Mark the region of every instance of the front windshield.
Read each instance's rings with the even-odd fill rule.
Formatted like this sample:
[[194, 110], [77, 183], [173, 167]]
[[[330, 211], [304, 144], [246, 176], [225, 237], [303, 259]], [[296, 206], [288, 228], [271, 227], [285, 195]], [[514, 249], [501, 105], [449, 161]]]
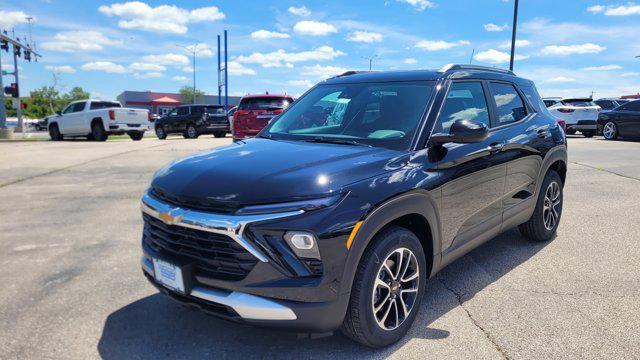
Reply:
[[310, 91], [264, 130], [260, 136], [281, 139], [327, 142], [340, 142], [384, 147], [398, 150], [407, 149], [417, 129], [435, 84], [429, 80], [409, 82], [360, 83], [348, 84], [320, 85]]

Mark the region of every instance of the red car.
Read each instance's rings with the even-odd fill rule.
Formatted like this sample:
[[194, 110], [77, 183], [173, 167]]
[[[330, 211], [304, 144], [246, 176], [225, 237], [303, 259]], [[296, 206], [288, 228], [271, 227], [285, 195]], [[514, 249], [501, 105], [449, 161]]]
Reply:
[[286, 107], [293, 102], [293, 98], [288, 95], [260, 94], [258, 95], [248, 95], [243, 97], [240, 102], [236, 111], [233, 116], [232, 136], [234, 141], [248, 138], [256, 136], [268, 123], [273, 117], [283, 112]]

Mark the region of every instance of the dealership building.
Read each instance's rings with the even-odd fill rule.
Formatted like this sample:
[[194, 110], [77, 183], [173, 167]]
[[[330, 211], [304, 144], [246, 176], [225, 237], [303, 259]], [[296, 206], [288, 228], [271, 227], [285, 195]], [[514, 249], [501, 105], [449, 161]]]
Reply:
[[[117, 96], [117, 100], [125, 107], [137, 108], [149, 110], [151, 114], [164, 115], [172, 110], [174, 107], [185, 104], [180, 94], [176, 93], [162, 93], [147, 91], [125, 91]], [[205, 95], [201, 97], [198, 97], [196, 102], [200, 104], [218, 104], [218, 96], [214, 95]], [[235, 96], [228, 96], [228, 103], [230, 107], [236, 106], [239, 104], [241, 97]], [[222, 97], [222, 102], [224, 105], [224, 97]]]

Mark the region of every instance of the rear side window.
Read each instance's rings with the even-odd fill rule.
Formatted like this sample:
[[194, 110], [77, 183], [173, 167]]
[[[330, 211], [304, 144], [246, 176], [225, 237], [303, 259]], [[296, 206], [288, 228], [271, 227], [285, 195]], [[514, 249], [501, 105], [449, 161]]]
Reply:
[[179, 107], [177, 111], [177, 115], [189, 115], [189, 107], [185, 106], [186, 107]]
[[556, 104], [558, 102], [554, 100], [544, 100], [544, 103], [546, 107], [550, 107]]
[[211, 115], [214, 114], [224, 114], [225, 112], [224, 107], [222, 106], [208, 106], [204, 108], [205, 112], [206, 113]]
[[191, 114], [194, 115], [202, 115], [203, 113], [203, 107], [201, 106], [192, 106], [191, 109]]
[[516, 122], [522, 119], [527, 115], [526, 108], [522, 99], [512, 84], [490, 83], [490, 87], [496, 106], [498, 114], [497, 115], [500, 124], [506, 124]]
[[520, 90], [522, 91], [536, 111], [539, 113], [543, 111], [547, 106], [545, 102], [543, 102], [539, 94], [534, 86], [519, 86]]
[[621, 106], [620, 110], [633, 111], [640, 111], [640, 101], [633, 101], [627, 103], [622, 106]]
[[616, 107], [613, 101], [607, 100], [602, 100], [594, 102], [603, 109], [606, 110], [610, 110]]
[[284, 98], [266, 97], [262, 98], [256, 97], [246, 98], [242, 99], [238, 107], [239, 110], [267, 110], [271, 108], [286, 108], [291, 102], [291, 98]]
[[470, 120], [483, 123], [490, 127], [488, 108], [485, 95], [483, 88], [482, 83], [478, 82], [457, 82], [452, 84], [440, 114], [440, 122], [442, 126], [442, 132], [448, 133], [451, 126], [456, 120]]
[[117, 102], [91, 102], [90, 109], [91, 110], [103, 109], [108, 108], [120, 108], [121, 104]]

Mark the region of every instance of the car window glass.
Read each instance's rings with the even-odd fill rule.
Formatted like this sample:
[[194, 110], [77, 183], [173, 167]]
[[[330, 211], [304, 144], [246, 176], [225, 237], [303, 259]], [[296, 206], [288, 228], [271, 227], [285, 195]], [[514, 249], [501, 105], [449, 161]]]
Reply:
[[527, 114], [525, 106], [520, 96], [513, 86], [509, 84], [497, 83], [490, 83], [490, 87], [498, 112], [498, 119], [500, 124], [516, 122], [524, 118]]
[[605, 110], [609, 110], [615, 108], [615, 103], [614, 105], [613, 101], [607, 100], [599, 100], [601, 101], [596, 101], [596, 104]]
[[114, 102], [110, 102], [100, 101], [98, 102], [91, 102], [90, 106], [90, 110], [104, 109], [107, 108], [119, 108], [121, 107], [120, 103]]
[[470, 120], [483, 123], [490, 127], [488, 108], [483, 88], [481, 82], [458, 82], [452, 84], [446, 99], [441, 110], [439, 119], [442, 126], [442, 132], [448, 133], [451, 126], [456, 120]]
[[202, 115], [203, 113], [203, 107], [199, 106], [195, 106], [191, 107], [191, 114], [194, 115]]
[[621, 109], [629, 111], [640, 111], [640, 101], [632, 101], [634, 102], [630, 102], [624, 105], [623, 105]]
[[64, 114], [65, 114], [73, 112], [74, 106], [76, 104], [71, 104], [67, 106], [62, 112]]
[[178, 108], [175, 108], [167, 115], [172, 116], [176, 116], [178, 113]]
[[265, 110], [276, 109], [280, 108], [283, 109], [287, 107], [291, 103], [291, 99], [283, 97], [282, 98], [276, 97], [253, 97], [251, 98], [243, 98], [240, 103], [238, 107], [239, 110]]
[[80, 103], [76, 103], [73, 105], [73, 109], [70, 112], [76, 113], [74, 112], [79, 112], [83, 111], [85, 106], [85, 102], [78, 102]]
[[189, 108], [185, 106], [186, 107], [182, 107], [178, 108], [177, 113], [177, 115], [181, 116], [182, 115], [188, 115], [189, 113]]

